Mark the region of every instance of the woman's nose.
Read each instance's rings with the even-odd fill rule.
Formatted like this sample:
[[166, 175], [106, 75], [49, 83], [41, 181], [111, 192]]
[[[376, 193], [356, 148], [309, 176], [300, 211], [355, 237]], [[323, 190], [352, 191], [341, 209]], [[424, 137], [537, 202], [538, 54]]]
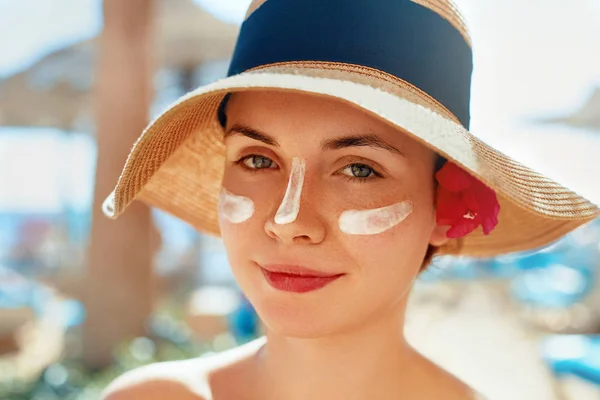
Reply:
[[[274, 218], [269, 218], [265, 224], [265, 231], [270, 237], [286, 244], [319, 244], [325, 239], [326, 233], [326, 227], [324, 222], [319, 217], [318, 213], [307, 209], [309, 207], [301, 207], [298, 216], [294, 221], [284, 224], [279, 224], [275, 222]], [[301, 205], [307, 204], [304, 201]]]
[[297, 218], [292, 222], [284, 224], [279, 224], [275, 222], [274, 218], [269, 218], [265, 224], [265, 231], [270, 237], [286, 244], [319, 244], [325, 239], [326, 233], [326, 228], [324, 223], [313, 210], [301, 209]]
[[305, 160], [298, 158], [294, 158], [286, 191], [283, 197], [280, 205], [274, 217], [268, 219], [265, 225], [265, 231], [269, 236], [282, 242], [290, 244], [292, 243], [315, 244], [322, 242], [325, 236], [326, 230], [325, 224], [319, 217], [318, 210], [312, 209], [310, 201], [306, 202], [307, 192], [307, 188], [305, 182], [305, 175], [306, 167]]

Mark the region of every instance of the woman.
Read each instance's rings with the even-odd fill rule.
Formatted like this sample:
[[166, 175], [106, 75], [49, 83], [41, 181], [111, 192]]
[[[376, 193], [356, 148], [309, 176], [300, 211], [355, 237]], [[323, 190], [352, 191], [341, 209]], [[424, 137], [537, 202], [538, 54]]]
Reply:
[[211, 357], [153, 365], [124, 374], [106, 389], [105, 399], [408, 399], [475, 399], [475, 391], [416, 352], [404, 339], [403, 328], [407, 296], [415, 279], [434, 254], [490, 256], [542, 246], [600, 215], [597, 206], [512, 160], [468, 133], [470, 83], [472, 60], [469, 37], [460, 14], [448, 0], [326, 0], [254, 0], [241, 30], [228, 78], [188, 94], [151, 124], [136, 143], [113, 194], [105, 202], [105, 212], [115, 219], [135, 198], [174, 214], [207, 233], [222, 235], [235, 278], [266, 326], [266, 338]]

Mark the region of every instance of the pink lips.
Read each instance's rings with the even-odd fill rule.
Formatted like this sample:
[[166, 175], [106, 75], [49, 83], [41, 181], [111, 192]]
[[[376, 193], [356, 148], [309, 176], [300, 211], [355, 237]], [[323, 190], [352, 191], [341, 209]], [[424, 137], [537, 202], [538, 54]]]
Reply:
[[344, 274], [331, 274], [309, 269], [301, 266], [283, 265], [266, 265], [261, 267], [263, 274], [270, 285], [276, 289], [289, 292], [302, 293], [310, 292], [321, 288], [341, 277]]

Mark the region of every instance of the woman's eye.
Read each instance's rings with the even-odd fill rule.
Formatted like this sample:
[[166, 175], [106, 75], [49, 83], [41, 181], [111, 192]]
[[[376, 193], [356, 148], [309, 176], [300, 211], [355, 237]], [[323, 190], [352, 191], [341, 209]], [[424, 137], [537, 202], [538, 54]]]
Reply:
[[266, 157], [262, 156], [253, 155], [243, 158], [243, 164], [247, 167], [251, 169], [265, 169], [272, 168], [276, 165], [272, 160]]
[[342, 171], [344, 174], [352, 178], [363, 179], [378, 175], [372, 168], [364, 164], [354, 163], [356, 164], [351, 164], [345, 167]]

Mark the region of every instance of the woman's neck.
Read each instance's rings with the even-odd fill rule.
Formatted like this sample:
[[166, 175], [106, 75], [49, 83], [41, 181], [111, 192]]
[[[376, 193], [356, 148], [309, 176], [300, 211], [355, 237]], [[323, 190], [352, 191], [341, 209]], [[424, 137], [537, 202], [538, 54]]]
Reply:
[[404, 339], [402, 317], [396, 312], [394, 316], [387, 316], [360, 328], [324, 338], [312, 339], [301, 339], [282, 336], [271, 332], [267, 332], [267, 342], [255, 358], [256, 366], [257, 380], [264, 399], [331, 399], [335, 398], [352, 399], [377, 398], [384, 399], [388, 396], [396, 398], [411, 382], [413, 373], [420, 357], [408, 344]]

